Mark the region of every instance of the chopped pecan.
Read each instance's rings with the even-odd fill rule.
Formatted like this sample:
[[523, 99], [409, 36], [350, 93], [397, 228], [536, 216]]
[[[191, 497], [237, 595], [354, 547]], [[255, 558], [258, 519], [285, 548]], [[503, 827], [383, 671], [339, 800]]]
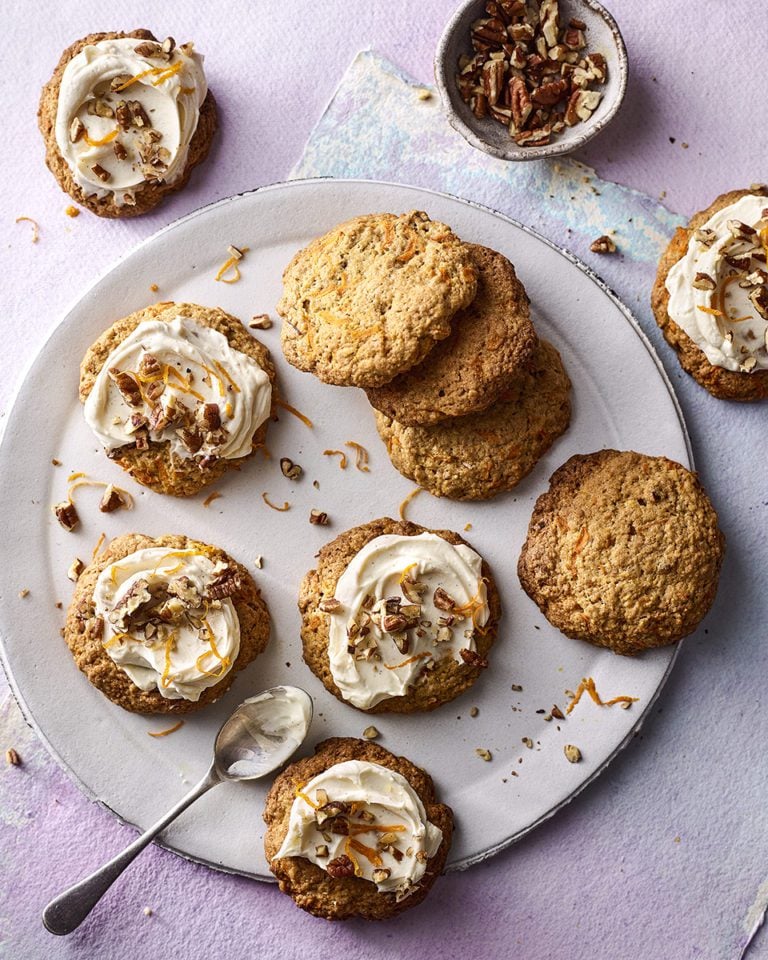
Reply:
[[435, 589], [433, 596], [433, 604], [437, 609], [449, 611], [454, 609], [456, 606], [456, 601], [443, 588], [439, 587]]
[[330, 861], [327, 865], [326, 869], [329, 875], [335, 879], [350, 877], [355, 876], [355, 869], [352, 861], [347, 855], [343, 855]]
[[558, 79], [542, 85], [531, 93], [531, 100], [537, 103], [550, 106], [557, 103], [567, 95], [569, 88], [569, 82], [564, 79]]
[[330, 598], [325, 598], [319, 602], [318, 607], [322, 612], [331, 613], [336, 612], [342, 608], [342, 604], [336, 597], [328, 597]]
[[527, 122], [533, 108], [531, 100], [524, 81], [518, 77], [514, 77], [509, 83], [510, 105], [515, 130], [522, 130]]
[[70, 533], [79, 525], [79, 516], [75, 506], [71, 501], [67, 500], [54, 505], [52, 509], [60, 525]]
[[130, 406], [139, 406], [143, 403], [140, 386], [137, 381], [128, 373], [113, 367], [108, 372], [110, 377], [113, 381], [124, 400]]
[[86, 129], [81, 120], [76, 116], [72, 121], [69, 131], [69, 135], [71, 143], [76, 143], [84, 136]]
[[113, 144], [113, 151], [115, 156], [118, 161], [122, 161], [126, 159], [128, 155], [127, 149], [125, 147], [119, 140], [115, 140]]
[[764, 319], [768, 319], [768, 287], [762, 284], [753, 288], [749, 294], [749, 299], [760, 316]]
[[114, 512], [119, 509], [128, 507], [129, 502], [123, 492], [118, 488], [110, 483], [105, 489], [99, 504], [99, 511], [106, 513]]
[[323, 526], [328, 525], [330, 521], [327, 513], [316, 509], [311, 509], [309, 519], [310, 524]]
[[140, 102], [136, 100], [131, 100], [127, 102], [127, 106], [130, 112], [131, 122], [136, 126], [140, 128], [147, 128], [151, 126], [149, 118]]
[[111, 179], [111, 174], [103, 167], [99, 163], [92, 165], [91, 169], [94, 174], [103, 182], [109, 182]]
[[163, 56], [163, 49], [160, 44], [155, 42], [146, 41], [137, 45], [134, 49], [135, 53], [140, 57], [152, 59], [153, 58], [159, 58]]
[[615, 243], [612, 238], [606, 235], [603, 235], [595, 240], [590, 246], [590, 251], [601, 254], [609, 254], [615, 252], [617, 248]]
[[132, 113], [126, 101], [122, 100], [117, 104], [115, 111], [115, 116], [118, 124], [122, 130], [127, 131], [129, 130], [132, 124]]
[[204, 430], [212, 432], [218, 430], [221, 426], [221, 419], [219, 407], [217, 403], [205, 403], [198, 406], [197, 411], [197, 416], [200, 423]]
[[219, 600], [234, 595], [240, 588], [241, 582], [239, 573], [235, 567], [227, 565], [221, 570], [208, 585], [205, 594], [206, 598]]
[[466, 648], [461, 648], [459, 653], [464, 663], [470, 666], [480, 668], [488, 668], [488, 660], [477, 653]]
[[483, 89], [489, 105], [495, 105], [498, 101], [503, 88], [506, 69], [504, 61], [496, 59], [485, 62], [483, 67], [482, 76]]
[[295, 480], [300, 478], [302, 476], [303, 470], [299, 464], [295, 463], [289, 458], [283, 457], [280, 462], [281, 471], [286, 478]]

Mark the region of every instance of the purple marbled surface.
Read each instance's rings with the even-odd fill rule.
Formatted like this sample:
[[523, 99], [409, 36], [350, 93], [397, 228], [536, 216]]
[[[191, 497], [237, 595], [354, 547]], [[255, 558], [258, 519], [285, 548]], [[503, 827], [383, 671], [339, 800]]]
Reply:
[[[129, 842], [134, 832], [85, 799], [38, 743], [0, 680], [0, 747], [14, 746], [25, 761], [21, 767], [0, 766], [0, 956], [20, 960], [49, 958], [250, 957], [476, 957], [571, 957], [735, 960], [767, 891], [768, 837], [764, 818], [766, 721], [761, 707], [766, 664], [764, 579], [766, 502], [764, 410], [719, 404], [690, 384], [655, 338], [685, 409], [698, 465], [723, 518], [730, 548], [718, 602], [703, 631], [685, 645], [653, 720], [601, 778], [568, 808], [513, 849], [464, 874], [444, 877], [426, 904], [391, 925], [331, 925], [301, 914], [275, 888], [218, 874], [152, 847], [125, 875], [96, 914], [71, 938], [56, 941], [40, 925], [40, 911], [49, 898]], [[2, 87], [9, 110], [1, 207], [5, 231], [2, 298], [6, 376], [0, 385], [0, 404], [7, 409], [15, 381], [67, 304], [111, 263], [165, 223], [209, 201], [287, 176], [349, 62], [360, 48], [371, 45], [424, 82], [430, 81], [433, 46], [453, 6], [446, 0], [370, 4], [286, 2], [190, 4], [161, 18], [155, 5], [126, 1], [113, 13], [94, 2], [34, 5], [11, 1], [2, 46]], [[38, 91], [65, 45], [89, 31], [140, 26], [198, 41], [222, 112], [222, 133], [210, 160], [185, 191], [152, 215], [122, 224], [63, 215], [68, 202], [45, 169], [34, 119]], [[610, 5], [624, 32], [632, 65], [626, 106], [612, 126], [579, 155], [604, 177], [641, 190], [685, 215], [707, 204], [717, 192], [765, 178], [764, 142], [768, 108], [764, 98], [753, 103], [744, 91], [765, 89], [768, 10], [763, 4], [677, 4], [615, 0]], [[653, 336], [647, 306], [635, 297], [636, 287], [618, 273], [609, 277]], [[429, 183], [431, 167], [408, 156], [391, 178]], [[506, 205], [500, 188], [485, 188], [476, 169], [462, 193]], [[28, 224], [13, 223], [22, 214], [40, 221], [40, 242], [29, 244]], [[545, 204], [535, 225], [561, 242]], [[768, 936], [761, 934], [748, 956], [768, 956]], [[650, 270], [641, 267], [638, 279], [647, 286]]]

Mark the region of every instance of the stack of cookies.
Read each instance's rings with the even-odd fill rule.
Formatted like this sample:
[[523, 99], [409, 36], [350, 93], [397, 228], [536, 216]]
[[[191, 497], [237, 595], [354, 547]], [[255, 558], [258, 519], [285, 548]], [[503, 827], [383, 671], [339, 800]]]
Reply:
[[294, 366], [332, 384], [363, 387], [376, 413], [377, 427], [396, 469], [435, 495], [462, 500], [485, 499], [516, 486], [567, 427], [570, 419], [570, 382], [556, 348], [537, 337], [530, 317], [528, 297], [510, 262], [497, 251], [461, 241], [449, 227], [415, 211], [402, 215], [371, 213], [340, 225], [298, 252], [284, 272], [284, 292], [277, 309], [284, 320], [282, 342], [286, 358]]

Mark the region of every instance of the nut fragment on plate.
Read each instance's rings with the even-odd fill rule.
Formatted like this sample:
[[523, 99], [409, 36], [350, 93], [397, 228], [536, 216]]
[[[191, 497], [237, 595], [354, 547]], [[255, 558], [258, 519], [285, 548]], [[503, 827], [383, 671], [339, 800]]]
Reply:
[[605, 84], [607, 77], [607, 62], [601, 53], [587, 53], [586, 24], [575, 17], [561, 24], [558, 0], [541, 0], [540, 4], [525, 3], [520, 0], [488, 0], [485, 5], [486, 17], [475, 20], [471, 27], [471, 41], [475, 54], [460, 56], [456, 81], [461, 96], [477, 118], [490, 117], [508, 128], [510, 136], [520, 146], [539, 146], [547, 144], [567, 127], [588, 120], [602, 99], [602, 92], [590, 88], [592, 84]]
[[567, 760], [571, 763], [577, 763], [581, 761], [582, 757], [581, 751], [575, 745], [569, 744], [564, 745], [564, 753]]
[[616, 252], [617, 247], [612, 238], [606, 235], [603, 235], [591, 243], [590, 250], [593, 252], [601, 254], [608, 254]]

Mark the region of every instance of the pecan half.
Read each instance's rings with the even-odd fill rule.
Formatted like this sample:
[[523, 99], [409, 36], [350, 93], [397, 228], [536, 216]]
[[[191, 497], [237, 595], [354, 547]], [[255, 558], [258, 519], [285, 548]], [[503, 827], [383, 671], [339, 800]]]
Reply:
[[343, 855], [330, 861], [327, 865], [326, 870], [329, 875], [335, 879], [338, 879], [355, 876], [355, 869], [352, 861], [347, 855]]
[[138, 383], [129, 373], [121, 371], [118, 368], [114, 367], [108, 371], [110, 377], [113, 381], [124, 400], [130, 406], [139, 406], [143, 403], [140, 387]]

